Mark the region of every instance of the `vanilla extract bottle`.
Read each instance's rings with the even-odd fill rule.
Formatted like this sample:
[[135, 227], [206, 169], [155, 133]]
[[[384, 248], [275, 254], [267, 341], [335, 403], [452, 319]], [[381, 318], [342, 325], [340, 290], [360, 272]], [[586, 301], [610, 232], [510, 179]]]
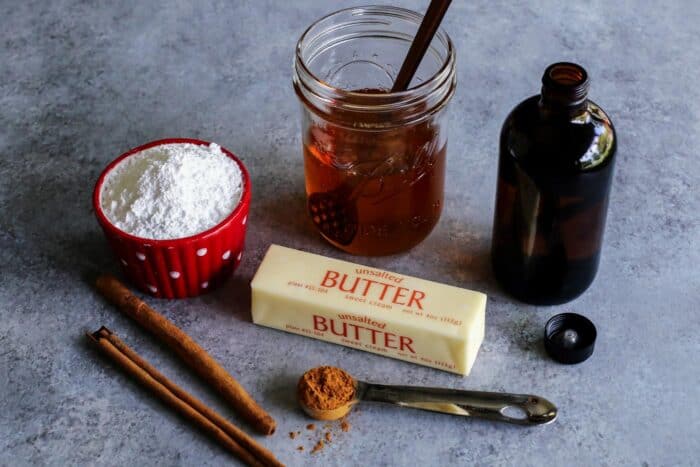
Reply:
[[505, 121], [501, 131], [497, 194], [492, 244], [492, 264], [496, 278], [506, 291], [518, 299], [531, 304], [548, 305], [564, 303], [577, 297], [589, 287], [597, 272], [603, 239], [616, 151], [616, 135], [611, 120], [600, 107], [588, 99], [589, 80], [586, 70], [577, 64], [561, 62], [549, 66], [543, 75], [541, 95], [530, 97], [515, 107]]

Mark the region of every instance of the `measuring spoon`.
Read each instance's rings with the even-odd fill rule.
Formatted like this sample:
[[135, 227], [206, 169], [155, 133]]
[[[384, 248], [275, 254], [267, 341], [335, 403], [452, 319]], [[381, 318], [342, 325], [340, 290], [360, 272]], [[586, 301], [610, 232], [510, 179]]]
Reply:
[[552, 423], [558, 414], [556, 406], [544, 398], [532, 395], [489, 392], [408, 386], [384, 385], [355, 380], [355, 393], [353, 399], [335, 409], [327, 410], [307, 406], [300, 400], [300, 404], [305, 412], [312, 417], [319, 420], [337, 420], [347, 415], [354, 405], [361, 401], [370, 402], [383, 402], [411, 408], [462, 416], [475, 417], [521, 425], [536, 425]]

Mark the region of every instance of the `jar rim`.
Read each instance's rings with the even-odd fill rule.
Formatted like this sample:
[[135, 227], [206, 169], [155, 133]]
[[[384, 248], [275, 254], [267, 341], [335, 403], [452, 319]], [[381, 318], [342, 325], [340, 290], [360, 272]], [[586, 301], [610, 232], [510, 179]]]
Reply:
[[[304, 59], [305, 47], [311, 39], [310, 35], [325, 21], [336, 16], [369, 14], [388, 16], [411, 22], [419, 26], [424, 16], [412, 10], [400, 7], [368, 5], [341, 9], [330, 13], [313, 22], [301, 35], [295, 47], [294, 80], [295, 88], [302, 87], [315, 98], [328, 105], [341, 106], [346, 110], [358, 112], [394, 111], [398, 108], [420, 104], [429, 96], [447, 88], [446, 95], [441, 98], [437, 104], [440, 108], [447, 102], [454, 92], [456, 70], [455, 61], [455, 51], [451, 38], [441, 26], [434, 37], [443, 45], [445, 52], [440, 54], [441, 63], [439, 69], [431, 76], [415, 86], [403, 91], [378, 93], [364, 93], [333, 86], [313, 73]], [[432, 114], [434, 105], [427, 110]]]

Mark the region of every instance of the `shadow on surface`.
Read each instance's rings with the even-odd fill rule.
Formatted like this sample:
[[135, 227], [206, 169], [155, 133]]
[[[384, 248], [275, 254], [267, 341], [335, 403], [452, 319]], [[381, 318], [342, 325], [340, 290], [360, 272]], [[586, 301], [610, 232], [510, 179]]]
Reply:
[[208, 312], [225, 314], [227, 316], [232, 316], [237, 320], [247, 322], [252, 322], [251, 313], [251, 297], [250, 282], [252, 278], [239, 269], [234, 271], [233, 275], [208, 294], [201, 296], [201, 300], [205, 302], [208, 306]]
[[436, 259], [430, 266], [439, 282], [447, 282], [458, 286], [480, 291], [490, 295], [500, 296], [501, 293], [493, 275], [490, 262], [490, 235], [483, 233], [491, 231], [483, 226], [465, 225], [465, 220], [443, 216], [436, 229], [420, 247], [428, 248], [435, 253]]
[[301, 411], [296, 398], [296, 389], [298, 380], [301, 375], [291, 374], [281, 374], [274, 377], [264, 391], [264, 396], [265, 400], [286, 411], [293, 410]]
[[[255, 212], [254, 224], [257, 231], [253, 235], [265, 235], [260, 232], [269, 232], [267, 238], [282, 244], [302, 244], [312, 238], [318, 237], [318, 233], [314, 229], [306, 211], [306, 197], [303, 187], [303, 179], [297, 182], [285, 181], [280, 187], [279, 182], [273, 184], [271, 188], [258, 189], [259, 195], [253, 194], [253, 206], [250, 210]], [[254, 180], [253, 183], [266, 184], [265, 180]], [[275, 189], [284, 187], [284, 191]]]

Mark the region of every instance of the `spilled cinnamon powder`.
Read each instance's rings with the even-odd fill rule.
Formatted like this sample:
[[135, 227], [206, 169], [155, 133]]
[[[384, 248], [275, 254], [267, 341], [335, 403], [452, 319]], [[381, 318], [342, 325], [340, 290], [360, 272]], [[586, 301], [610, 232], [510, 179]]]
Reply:
[[[347, 433], [350, 429], [351, 426], [345, 417], [338, 421], [324, 423], [323, 426], [318, 426], [314, 424], [307, 425], [307, 427], [312, 426], [316, 432], [320, 431], [320, 438], [316, 438], [315, 432], [306, 438], [314, 444], [308, 448], [311, 454], [317, 454], [327, 447], [343, 433]], [[294, 439], [300, 436], [301, 432], [297, 431], [295, 432], [290, 432], [290, 438]], [[303, 453], [305, 450], [304, 446], [297, 446], [296, 450]]]
[[312, 450], [312, 454], [314, 454], [320, 452], [324, 447], [324, 442], [323, 440], [319, 440], [313, 448]]

